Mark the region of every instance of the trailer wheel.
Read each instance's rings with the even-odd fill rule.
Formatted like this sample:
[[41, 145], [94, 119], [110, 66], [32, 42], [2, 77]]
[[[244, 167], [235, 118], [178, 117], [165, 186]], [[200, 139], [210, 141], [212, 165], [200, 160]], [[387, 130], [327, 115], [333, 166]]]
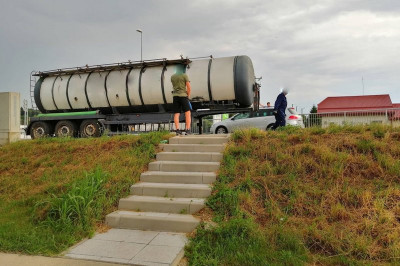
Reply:
[[75, 137], [77, 134], [77, 127], [75, 123], [71, 121], [67, 120], [62, 120], [57, 123], [55, 127], [55, 135], [58, 137]]
[[100, 121], [94, 120], [96, 119], [93, 119], [89, 120], [83, 120], [80, 126], [80, 130], [81, 136], [86, 138], [89, 137], [97, 137], [101, 136], [102, 132], [102, 128], [99, 122]]
[[31, 138], [33, 139], [49, 137], [51, 129], [49, 124], [48, 123], [39, 121], [40, 122], [34, 122], [31, 127], [30, 132]]

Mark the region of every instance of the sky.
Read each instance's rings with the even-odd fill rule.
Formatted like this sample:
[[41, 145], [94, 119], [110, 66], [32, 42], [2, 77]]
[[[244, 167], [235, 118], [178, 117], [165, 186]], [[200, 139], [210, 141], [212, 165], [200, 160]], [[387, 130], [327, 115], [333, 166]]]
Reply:
[[60, 68], [140, 60], [140, 35], [135, 29], [143, 30], [143, 59], [165, 58], [176, 59], [181, 55], [195, 57], [212, 55], [218, 57], [240, 55], [248, 55], [252, 60], [257, 78], [261, 77], [261, 100], [264, 104], [268, 101], [274, 102], [282, 87], [289, 87], [288, 103], [305, 113], [328, 96], [350, 96], [355, 95], [390, 94], [392, 102], [400, 102], [400, 0], [296, 0], [253, 0], [241, 1], [194, 0], [190, 1], [172, 0], [164, 1], [108, 0], [11, 0], [0, 0], [0, 77], [2, 81], [0, 92], [11, 91], [21, 92], [21, 99], [29, 99], [29, 75], [32, 70], [42, 71]]

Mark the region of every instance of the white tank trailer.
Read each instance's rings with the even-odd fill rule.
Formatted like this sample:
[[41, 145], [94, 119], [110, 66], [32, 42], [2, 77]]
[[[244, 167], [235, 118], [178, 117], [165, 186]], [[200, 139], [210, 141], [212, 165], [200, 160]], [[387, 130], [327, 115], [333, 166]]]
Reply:
[[42, 114], [32, 119], [26, 131], [34, 138], [53, 135], [60, 136], [98, 136], [104, 128], [117, 129], [122, 125], [141, 123], [148, 120], [161, 123], [171, 119], [172, 104], [173, 100], [171, 78], [178, 65], [185, 65], [192, 89], [190, 100], [194, 111], [193, 116], [198, 118], [210, 114], [232, 112], [236, 112], [258, 106], [259, 90], [255, 78], [252, 62], [248, 56], [234, 56], [219, 58], [186, 59], [168, 60], [164, 59], [85, 67], [55, 70], [35, 73], [39, 78], [34, 88], [33, 94], [36, 105]]

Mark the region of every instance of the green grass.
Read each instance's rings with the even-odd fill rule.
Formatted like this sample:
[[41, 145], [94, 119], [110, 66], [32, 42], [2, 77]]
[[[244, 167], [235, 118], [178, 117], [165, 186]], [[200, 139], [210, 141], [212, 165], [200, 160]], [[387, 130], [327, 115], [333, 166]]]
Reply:
[[236, 131], [232, 135], [232, 141], [228, 144], [212, 194], [207, 203], [216, 223], [214, 227], [201, 225], [185, 251], [191, 265], [306, 265], [310, 264], [329, 265], [363, 265], [398, 264], [400, 255], [400, 129], [374, 125], [374, 126], [352, 126], [304, 129], [289, 127], [280, 129], [274, 132], [264, 132], [253, 129]]
[[137, 136], [126, 136], [104, 137], [93, 139], [61, 139], [55, 138], [30, 141], [23, 141], [0, 147], [0, 251], [50, 255], [57, 254], [84, 238], [92, 235], [95, 230], [100, 230], [104, 227], [103, 223], [105, 215], [115, 210], [119, 199], [129, 194], [129, 186], [138, 181], [140, 175], [146, 168], [149, 162], [154, 159], [158, 144], [169, 137], [165, 131]]

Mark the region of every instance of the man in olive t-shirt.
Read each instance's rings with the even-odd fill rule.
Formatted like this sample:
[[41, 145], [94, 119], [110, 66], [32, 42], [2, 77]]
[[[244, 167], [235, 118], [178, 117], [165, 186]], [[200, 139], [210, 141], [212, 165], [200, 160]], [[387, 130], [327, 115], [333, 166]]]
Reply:
[[191, 114], [190, 109], [189, 96], [190, 98], [191, 89], [190, 82], [188, 76], [184, 72], [186, 66], [180, 65], [176, 66], [176, 70], [175, 74], [171, 76], [171, 80], [173, 87], [173, 100], [174, 122], [177, 134], [181, 134], [179, 127], [179, 117], [182, 110], [185, 114], [185, 133], [190, 135]]

